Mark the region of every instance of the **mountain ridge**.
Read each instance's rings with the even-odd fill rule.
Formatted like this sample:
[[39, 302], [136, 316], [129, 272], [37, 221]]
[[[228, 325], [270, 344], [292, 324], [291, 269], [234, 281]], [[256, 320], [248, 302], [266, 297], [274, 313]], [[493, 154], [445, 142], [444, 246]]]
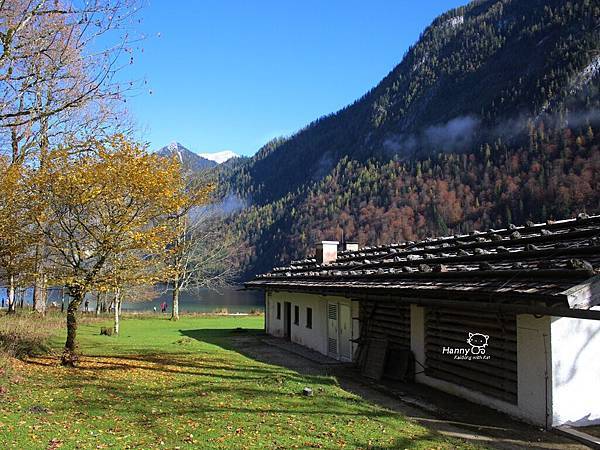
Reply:
[[[577, 95], [568, 92], [569, 81], [577, 78], [597, 54], [600, 33], [594, 25], [598, 20], [598, 8], [584, 0], [573, 2], [532, 0], [527, 2], [487, 0], [471, 3], [444, 13], [425, 29], [417, 43], [410, 47], [403, 59], [381, 82], [356, 101], [335, 113], [319, 118], [292, 136], [277, 143], [277, 151], [259, 152], [245, 167], [240, 177], [231, 181], [253, 192], [253, 201], [262, 204], [277, 200], [301, 186], [308, 180], [319, 181], [345, 156], [362, 161], [372, 157], [383, 161], [394, 157], [409, 158], [435, 153], [440, 142], [446, 144], [446, 151], [490, 141], [494, 130], [518, 116], [534, 117], [543, 113], [555, 114]], [[454, 134], [449, 141], [445, 138], [456, 126], [463, 124], [469, 135]]]
[[216, 162], [217, 164], [221, 164], [233, 158], [238, 158], [241, 156], [236, 153], [230, 150], [223, 150], [216, 152], [208, 152], [198, 153], [198, 155], [206, 159]]
[[177, 141], [172, 142], [156, 151], [157, 154], [168, 157], [174, 155], [178, 157], [181, 163], [193, 172], [200, 170], [213, 168], [230, 160], [236, 158], [242, 158], [241, 156], [230, 150], [225, 150], [217, 152], [212, 152], [198, 153], [188, 149]]
[[576, 212], [600, 210], [600, 150], [600, 76], [597, 69], [600, 53], [600, 7], [586, 0], [564, 1], [480, 0], [444, 13], [433, 21], [400, 62], [379, 84], [342, 110], [317, 119], [293, 135], [266, 143], [252, 158], [235, 162], [219, 171], [221, 195], [238, 197], [246, 208], [230, 219], [230, 225], [248, 246], [240, 261], [246, 276], [310, 253], [311, 246], [320, 239], [347, 237], [368, 245], [501, 226], [511, 223], [564, 217]]
[[155, 153], [163, 157], [177, 157], [185, 170], [194, 173], [204, 170], [215, 168], [218, 163], [202, 157], [196, 153], [188, 149], [178, 142], [173, 142], [156, 151]]

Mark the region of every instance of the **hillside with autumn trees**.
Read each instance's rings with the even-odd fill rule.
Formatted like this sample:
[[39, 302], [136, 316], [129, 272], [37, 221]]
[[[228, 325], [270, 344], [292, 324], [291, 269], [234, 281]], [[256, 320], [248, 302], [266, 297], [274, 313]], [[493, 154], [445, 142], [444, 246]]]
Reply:
[[315, 242], [326, 239], [342, 239], [358, 240], [362, 245], [375, 245], [505, 226], [510, 223], [523, 223], [528, 220], [539, 221], [569, 217], [579, 212], [598, 213], [600, 180], [600, 130], [589, 126], [578, 130], [567, 128], [548, 131], [543, 128], [533, 129], [530, 145], [514, 148], [500, 144], [472, 152], [456, 153], [441, 153], [423, 160], [406, 162], [396, 159], [386, 162], [370, 160], [365, 163], [345, 158], [339, 162], [332, 172], [319, 183], [267, 205], [250, 207], [233, 218], [231, 224], [249, 243], [241, 264], [249, 270], [256, 271], [269, 270], [269, 266], [312, 254]]
[[312, 254], [315, 241], [346, 238], [370, 245], [462, 232], [534, 220], [569, 217], [580, 212], [600, 212], [599, 178], [600, 88], [600, 6], [591, 1], [541, 1], [491, 0], [475, 1], [437, 17], [403, 59], [378, 85], [348, 107], [315, 121], [292, 136], [269, 141], [253, 158], [243, 159], [219, 169], [221, 197], [235, 198], [246, 207], [230, 218], [230, 225], [246, 245], [240, 262], [246, 277], [293, 259]]

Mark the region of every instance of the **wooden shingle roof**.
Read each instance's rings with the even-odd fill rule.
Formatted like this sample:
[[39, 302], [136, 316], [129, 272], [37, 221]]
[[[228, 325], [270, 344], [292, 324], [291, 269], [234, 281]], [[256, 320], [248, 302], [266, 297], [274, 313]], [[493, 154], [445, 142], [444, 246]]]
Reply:
[[[588, 287], [586, 298], [582, 300], [582, 294], [572, 295], [578, 286], [585, 291], [586, 284], [597, 286], [600, 270], [600, 216], [588, 216], [583, 214], [574, 219], [536, 223], [482, 232], [365, 248], [355, 251], [340, 252], [336, 261], [329, 264], [319, 264], [313, 259], [292, 262], [286, 266], [277, 268], [246, 283], [247, 288], [272, 289], [352, 295], [359, 293], [392, 293], [403, 297], [468, 298], [486, 302], [533, 299], [542, 301], [547, 305], [560, 305], [570, 307], [588, 308], [600, 301], [600, 293]], [[564, 293], [571, 290], [571, 297]]]

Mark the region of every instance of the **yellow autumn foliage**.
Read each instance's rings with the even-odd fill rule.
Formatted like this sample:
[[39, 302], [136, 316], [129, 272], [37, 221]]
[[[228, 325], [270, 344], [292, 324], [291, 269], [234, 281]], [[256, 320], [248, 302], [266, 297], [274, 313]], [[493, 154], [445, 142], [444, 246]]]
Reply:
[[[38, 169], [32, 177], [31, 183], [37, 193], [34, 210], [49, 247], [59, 260], [59, 268], [54, 274], [54, 281], [80, 285], [86, 289], [106, 287], [101, 284], [110, 278], [103, 268], [121, 261], [129, 261], [126, 266], [140, 266], [145, 261], [154, 261], [150, 256], [163, 253], [177, 231], [169, 219], [191, 202], [191, 197], [186, 191], [179, 165], [176, 160], [168, 160], [146, 152], [142, 146], [117, 135], [108, 141], [92, 143], [92, 151], [74, 156], [70, 154], [69, 149], [61, 148], [50, 152], [43, 166]], [[208, 191], [199, 197], [194, 192], [196, 202], [205, 202], [208, 198]]]
[[72, 354], [76, 323], [75, 312], [88, 291], [108, 291], [128, 285], [155, 283], [170, 278], [164, 260], [178, 233], [177, 220], [181, 212], [192, 205], [200, 205], [207, 202], [212, 187], [208, 186], [190, 191], [184, 180], [178, 163], [175, 159], [169, 160], [147, 152], [144, 147], [117, 134], [107, 141], [91, 142], [87, 152], [74, 154], [67, 148], [59, 148], [49, 152], [42, 165], [32, 172], [29, 181], [32, 217], [41, 233], [52, 264], [50, 283], [66, 285], [72, 298], [68, 311], [68, 320], [74, 321], [74, 329], [68, 328], [67, 349]]
[[27, 187], [25, 177], [25, 170], [22, 166], [11, 164], [7, 158], [0, 157], [0, 268], [5, 273], [7, 278], [11, 275], [23, 281], [30, 275], [32, 263], [32, 256], [30, 252], [30, 247], [35, 239], [35, 231], [28, 213], [28, 206]]

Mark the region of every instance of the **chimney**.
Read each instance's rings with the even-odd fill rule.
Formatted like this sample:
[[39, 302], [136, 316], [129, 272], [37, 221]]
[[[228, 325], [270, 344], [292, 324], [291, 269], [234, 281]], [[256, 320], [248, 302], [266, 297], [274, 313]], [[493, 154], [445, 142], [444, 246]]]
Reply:
[[339, 241], [323, 241], [318, 243], [316, 249], [316, 257], [317, 263], [324, 264], [329, 264], [337, 259], [337, 252]]
[[343, 246], [343, 250], [348, 251], [357, 251], [359, 250], [359, 246], [358, 242], [350, 241], [346, 241], [342, 244]]

